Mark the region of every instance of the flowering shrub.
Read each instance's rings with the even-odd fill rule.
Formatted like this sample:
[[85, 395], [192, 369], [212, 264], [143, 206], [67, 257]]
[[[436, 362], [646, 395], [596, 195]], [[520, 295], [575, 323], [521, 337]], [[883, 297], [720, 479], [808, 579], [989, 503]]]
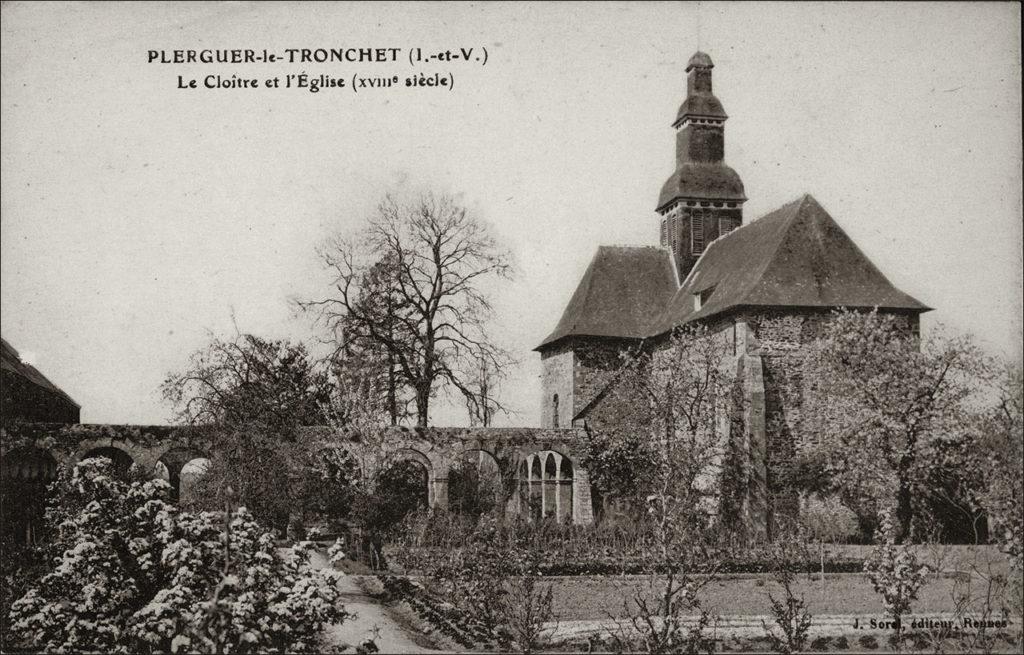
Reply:
[[333, 564], [337, 564], [346, 559], [346, 555], [343, 549], [344, 547], [344, 541], [339, 537], [329, 548], [327, 552], [328, 560]]
[[918, 591], [926, 582], [930, 568], [919, 561], [909, 546], [905, 544], [895, 545], [895, 528], [890, 515], [884, 514], [881, 523], [883, 532], [886, 536], [886, 541], [874, 549], [865, 563], [865, 570], [873, 584], [875, 591], [881, 595], [887, 612], [894, 620], [894, 644], [899, 648], [903, 631], [902, 617], [910, 612], [912, 602], [916, 600]]
[[803, 543], [781, 536], [774, 548], [774, 564], [773, 577], [782, 589], [784, 595], [779, 598], [767, 593], [775, 626], [770, 626], [763, 618], [761, 623], [773, 651], [785, 654], [797, 653], [806, 650], [812, 618], [803, 595], [797, 596], [794, 587], [796, 576], [800, 571], [804, 547]]
[[76, 516], [61, 512], [58, 517], [55, 567], [13, 605], [10, 615], [11, 630], [22, 647], [47, 651], [162, 652], [287, 652], [321, 650], [317, 639], [325, 625], [343, 620], [347, 615], [339, 602], [340, 594], [331, 576], [309, 568], [307, 551], [298, 547], [292, 556], [283, 555], [244, 507], [229, 514], [182, 512], [168, 502], [170, 488], [163, 480], [129, 482], [112, 476], [109, 460], [96, 459], [80, 462], [58, 490], [57, 507], [82, 507]]

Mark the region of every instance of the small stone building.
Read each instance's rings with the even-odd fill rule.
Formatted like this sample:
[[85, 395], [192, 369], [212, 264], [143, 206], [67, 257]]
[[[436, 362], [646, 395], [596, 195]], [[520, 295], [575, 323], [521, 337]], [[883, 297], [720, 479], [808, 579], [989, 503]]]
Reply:
[[[37, 422], [64, 425], [79, 423], [81, 407], [66, 393], [54, 384], [32, 365], [23, 361], [17, 350], [0, 338], [0, 436], [6, 441], [8, 426]], [[0, 530], [0, 539], [6, 547], [8, 538], [13, 538], [15, 543], [32, 543], [38, 539], [43, 516], [46, 487], [57, 476], [57, 461], [43, 450], [32, 449], [19, 453], [9, 453], [4, 442], [0, 456], [0, 522], [4, 526]]]
[[0, 415], [3, 421], [19, 420], [30, 422], [75, 423], [80, 422], [80, 406], [66, 393], [55, 385], [33, 366], [23, 361], [17, 350], [5, 340], [0, 339]]
[[712, 89], [713, 62], [707, 54], [698, 52], [687, 63], [687, 95], [672, 125], [676, 134], [676, 166], [663, 186], [656, 205], [658, 246], [600, 246], [552, 333], [536, 348], [542, 359], [542, 426], [552, 428], [576, 426], [594, 429], [623, 420], [629, 409], [615, 406], [616, 396], [610, 392], [625, 349], [663, 344], [676, 326], [702, 322], [731, 342], [734, 360], [727, 362], [744, 393], [742, 433], [728, 436], [744, 455], [744, 519], [753, 533], [769, 533], [774, 515], [796, 513], [796, 497], [780, 488], [779, 481], [794, 457], [793, 423], [799, 417], [799, 399], [791, 390], [798, 371], [794, 355], [817, 335], [819, 326], [837, 307], [873, 309], [904, 316], [909, 330], [918, 330], [920, 314], [930, 308], [892, 286], [815, 198], [807, 194], [753, 221], [744, 221], [745, 190], [739, 175], [724, 162], [724, 131], [727, 115]]

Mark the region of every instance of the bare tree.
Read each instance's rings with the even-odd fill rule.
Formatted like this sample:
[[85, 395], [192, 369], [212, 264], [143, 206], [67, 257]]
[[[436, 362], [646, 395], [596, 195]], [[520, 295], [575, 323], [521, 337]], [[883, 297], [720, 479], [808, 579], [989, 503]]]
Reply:
[[334, 275], [333, 288], [327, 297], [297, 302], [300, 308], [313, 314], [341, 344], [373, 344], [386, 352], [398, 382], [412, 390], [419, 426], [428, 424], [431, 398], [441, 386], [452, 386], [466, 397], [481, 399], [480, 391], [465, 374], [481, 361], [492, 370], [500, 370], [511, 362], [509, 355], [489, 338], [486, 327], [494, 311], [482, 286], [490, 279], [511, 277], [511, 254], [499, 247], [486, 225], [449, 196], [424, 193], [413, 203], [401, 203], [390, 194], [378, 205], [377, 212], [357, 234], [331, 238], [318, 249], [318, 255]]
[[504, 377], [504, 371], [494, 369], [490, 364], [487, 358], [479, 358], [472, 362], [475, 366], [465, 373], [466, 386], [472, 393], [464, 394], [471, 426], [490, 427], [494, 417], [498, 411], [507, 411], [496, 398], [497, 386]]

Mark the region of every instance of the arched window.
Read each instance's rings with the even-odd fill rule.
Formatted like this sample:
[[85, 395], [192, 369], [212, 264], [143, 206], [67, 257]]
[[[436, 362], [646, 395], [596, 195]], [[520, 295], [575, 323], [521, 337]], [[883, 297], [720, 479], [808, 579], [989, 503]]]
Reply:
[[559, 428], [559, 396], [557, 393], [553, 395], [552, 402], [552, 428]]
[[556, 454], [552, 452], [548, 452], [541, 455], [543, 466], [542, 472], [543, 488], [543, 517], [553, 517], [557, 519], [558, 468], [558, 462], [556, 459]]
[[548, 519], [564, 522], [571, 522], [573, 515], [573, 500], [574, 466], [570, 459], [561, 453], [549, 449], [525, 454], [519, 462], [519, 512], [533, 520]]
[[178, 496], [179, 502], [186, 506], [195, 505], [201, 500], [204, 492], [204, 487], [207, 483], [204, 477], [210, 469], [211, 461], [204, 457], [197, 457], [186, 462], [181, 469], [178, 482]]

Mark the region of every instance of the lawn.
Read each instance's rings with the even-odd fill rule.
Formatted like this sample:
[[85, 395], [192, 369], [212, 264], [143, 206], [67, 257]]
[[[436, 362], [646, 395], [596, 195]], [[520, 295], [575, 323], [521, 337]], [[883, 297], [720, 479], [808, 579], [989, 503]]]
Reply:
[[[579, 576], [553, 578], [555, 612], [561, 621], [604, 619], [623, 614], [625, 600], [633, 597], [638, 591], [649, 597], [655, 594], [648, 578], [640, 576]], [[816, 615], [885, 614], [884, 608], [870, 581], [863, 574], [840, 574], [826, 577], [824, 581], [800, 578], [795, 587], [797, 595], [803, 595], [811, 613]], [[743, 576], [725, 578], [709, 583], [700, 594], [702, 606], [712, 614], [731, 615], [770, 615], [769, 592], [779, 598], [783, 589], [769, 577]], [[936, 613], [953, 611], [954, 590], [958, 583], [951, 577], [933, 577], [920, 592], [918, 600], [913, 606], [915, 613]]]

